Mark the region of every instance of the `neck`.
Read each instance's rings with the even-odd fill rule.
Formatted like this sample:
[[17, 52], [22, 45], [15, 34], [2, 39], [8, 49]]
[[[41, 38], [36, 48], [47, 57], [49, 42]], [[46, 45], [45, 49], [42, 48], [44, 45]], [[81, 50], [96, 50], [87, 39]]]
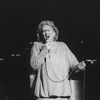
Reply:
[[46, 43], [54, 44], [56, 42], [54, 41], [49, 41]]

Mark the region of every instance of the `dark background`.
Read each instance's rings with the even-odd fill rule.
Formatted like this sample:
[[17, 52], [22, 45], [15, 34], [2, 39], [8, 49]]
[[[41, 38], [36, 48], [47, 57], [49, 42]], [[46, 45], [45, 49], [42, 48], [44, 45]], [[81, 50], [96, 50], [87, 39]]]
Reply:
[[[1, 83], [0, 89], [1, 87], [0, 92], [2, 100], [31, 100], [32, 98], [31, 92], [29, 88], [29, 71], [30, 63], [29, 65], [30, 54], [30, 50], [34, 41], [36, 41], [36, 31], [39, 23], [43, 20], [52, 20], [58, 28], [60, 33], [59, 36], [59, 41], [61, 41], [65, 42], [76, 56], [80, 62], [81, 61], [87, 59], [95, 59], [97, 60], [94, 64], [88, 63], [86, 68], [85, 75], [86, 84], [85, 85], [85, 90], [86, 97], [85, 95], [86, 100], [93, 99], [98, 100], [100, 92], [99, 91], [99, 69], [100, 53], [99, 55], [100, 49], [99, 35], [100, 29], [100, 1], [98, 0], [0, 0], [0, 54], [0, 85]], [[83, 72], [81, 72], [82, 74], [83, 76]]]

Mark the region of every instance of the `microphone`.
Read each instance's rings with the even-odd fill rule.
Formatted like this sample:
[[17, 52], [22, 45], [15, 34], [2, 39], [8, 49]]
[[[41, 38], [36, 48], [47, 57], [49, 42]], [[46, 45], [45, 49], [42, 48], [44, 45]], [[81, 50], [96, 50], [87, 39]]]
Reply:
[[52, 52], [51, 51], [51, 49], [48, 49], [48, 53]]
[[87, 62], [91, 62], [89, 63], [94, 64], [94, 62], [98, 61], [96, 59], [90, 60], [92, 59], [88, 59], [84, 61]]
[[40, 46], [40, 53], [44, 48], [46, 46], [41, 45], [43, 46]]

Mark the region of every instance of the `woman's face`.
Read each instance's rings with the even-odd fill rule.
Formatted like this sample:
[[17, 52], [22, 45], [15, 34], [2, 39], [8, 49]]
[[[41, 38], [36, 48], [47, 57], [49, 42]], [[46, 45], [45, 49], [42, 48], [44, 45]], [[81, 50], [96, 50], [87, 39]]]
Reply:
[[55, 33], [52, 27], [48, 25], [44, 25], [42, 29], [44, 38], [46, 41], [47, 42], [53, 42], [54, 40]]

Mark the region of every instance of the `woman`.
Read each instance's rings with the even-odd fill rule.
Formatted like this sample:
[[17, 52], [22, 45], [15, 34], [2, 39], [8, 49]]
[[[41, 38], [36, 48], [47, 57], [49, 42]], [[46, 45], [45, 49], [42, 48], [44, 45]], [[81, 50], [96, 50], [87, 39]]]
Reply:
[[47, 100], [52, 99], [50, 100], [57, 99], [61, 99], [69, 100], [71, 96], [71, 90], [70, 83], [68, 77], [69, 76], [68, 74], [70, 70], [75, 70], [75, 71], [79, 70], [83, 70], [85, 67], [85, 63], [83, 62], [79, 63], [77, 59], [74, 54], [73, 54], [65, 43], [57, 41], [58, 39], [58, 35], [59, 33], [57, 28], [52, 21], [43, 21], [39, 24], [38, 31], [37, 29], [38, 42], [34, 42], [34, 44], [32, 48], [31, 54], [31, 58], [30, 62], [32, 67], [36, 72], [37, 70], [36, 76], [33, 83], [34, 93], [38, 100]]

